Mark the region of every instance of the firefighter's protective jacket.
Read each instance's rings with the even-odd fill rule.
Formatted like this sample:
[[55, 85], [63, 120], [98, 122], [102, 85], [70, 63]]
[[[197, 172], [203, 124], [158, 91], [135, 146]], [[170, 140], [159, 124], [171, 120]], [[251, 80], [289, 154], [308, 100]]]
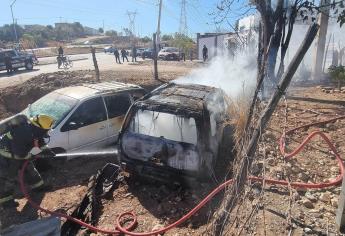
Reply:
[[46, 148], [43, 135], [38, 133], [43, 132], [37, 128], [29, 123], [25, 122], [12, 128], [12, 129], [0, 138], [0, 155], [6, 158], [15, 159], [19, 160], [30, 159], [32, 156], [30, 152], [34, 146], [34, 140], [37, 140], [39, 146], [42, 150]]

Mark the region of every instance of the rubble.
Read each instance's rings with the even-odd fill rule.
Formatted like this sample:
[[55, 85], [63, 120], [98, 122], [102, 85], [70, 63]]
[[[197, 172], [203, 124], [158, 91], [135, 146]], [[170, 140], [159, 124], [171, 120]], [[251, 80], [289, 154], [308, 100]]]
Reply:
[[331, 194], [328, 192], [324, 192], [323, 194], [322, 192], [319, 198], [320, 200], [326, 203], [329, 203], [331, 199]]
[[310, 192], [306, 192], [305, 195], [306, 198], [310, 200], [310, 201], [314, 203], [317, 202], [318, 199], [317, 198], [314, 194]]
[[311, 200], [307, 199], [308, 198], [303, 198], [301, 202], [305, 207], [310, 209], [314, 208], [314, 206]]

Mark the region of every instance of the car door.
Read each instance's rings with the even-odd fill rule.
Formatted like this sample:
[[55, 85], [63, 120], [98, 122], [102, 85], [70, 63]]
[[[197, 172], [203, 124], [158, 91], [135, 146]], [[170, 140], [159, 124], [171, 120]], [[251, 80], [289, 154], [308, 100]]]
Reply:
[[0, 52], [0, 70], [5, 70], [6, 68], [4, 60], [4, 53], [2, 52]]
[[122, 125], [125, 116], [128, 110], [132, 103], [131, 96], [127, 93], [124, 93], [120, 94], [113, 95], [107, 96], [105, 96], [104, 99], [106, 106], [108, 114], [108, 142], [109, 144], [114, 143], [117, 141], [118, 134]]
[[73, 113], [64, 126], [62, 127], [61, 132], [68, 132], [69, 151], [79, 150], [92, 150], [100, 148], [106, 146], [107, 138], [107, 117], [104, 103], [102, 97], [97, 97], [85, 101], [81, 104], [78, 107]]
[[11, 50], [10, 53], [12, 63], [12, 67], [14, 68], [18, 68], [26, 66], [25, 65], [24, 60], [22, 58], [15, 50]]

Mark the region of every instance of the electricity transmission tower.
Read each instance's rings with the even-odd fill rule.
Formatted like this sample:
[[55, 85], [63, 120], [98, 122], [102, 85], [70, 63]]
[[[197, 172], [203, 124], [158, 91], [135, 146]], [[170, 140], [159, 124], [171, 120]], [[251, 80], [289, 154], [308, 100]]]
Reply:
[[136, 34], [135, 29], [135, 20], [137, 13], [137, 11], [131, 12], [132, 11], [127, 11], [127, 13], [129, 20], [129, 27], [130, 33], [131, 31], [133, 36], [137, 35]]
[[179, 33], [183, 35], [187, 35], [188, 33], [187, 19], [186, 4], [187, 0], [182, 0], [181, 3], [180, 21], [179, 28]]

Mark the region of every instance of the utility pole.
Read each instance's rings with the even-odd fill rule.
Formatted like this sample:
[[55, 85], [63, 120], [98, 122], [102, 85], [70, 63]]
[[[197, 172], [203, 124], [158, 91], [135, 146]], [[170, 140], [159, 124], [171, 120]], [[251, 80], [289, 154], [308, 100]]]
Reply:
[[96, 81], [99, 82], [100, 82], [100, 74], [98, 65], [96, 57], [96, 51], [94, 47], [91, 47], [91, 50], [93, 62], [95, 69], [96, 77]]
[[17, 0], [15, 0], [10, 4], [11, 14], [12, 14], [13, 26], [15, 38], [16, 43], [18, 43], [18, 36], [17, 34], [15, 21], [13, 11], [13, 6], [16, 1]]
[[156, 47], [160, 48], [160, 27], [161, 17], [162, 5], [162, 1], [164, 0], [159, 0], [159, 7], [158, 22], [156, 36]]
[[320, 25], [320, 29], [317, 36], [316, 41], [316, 47], [314, 53], [312, 72], [312, 76], [313, 80], [321, 80], [323, 76], [323, 63], [325, 51], [326, 42], [326, 38], [328, 26], [329, 14], [330, 9], [329, 4], [330, 6], [330, 0], [321, 0], [320, 5], [320, 12], [318, 18], [318, 24]]
[[187, 18], [186, 5], [186, 1], [188, 0], [182, 0], [181, 3], [180, 21], [179, 29], [179, 33], [182, 35], [183, 35], [187, 36], [188, 34]]
[[157, 55], [157, 44], [156, 46], [157, 38], [156, 38], [157, 36], [154, 32], [153, 37], [153, 52], [154, 68], [154, 78], [155, 80], [159, 80], [158, 75], [158, 70]]
[[105, 20], [102, 21], [103, 27], [102, 25], [103, 31], [103, 35], [105, 35], [105, 34], [104, 21]]

